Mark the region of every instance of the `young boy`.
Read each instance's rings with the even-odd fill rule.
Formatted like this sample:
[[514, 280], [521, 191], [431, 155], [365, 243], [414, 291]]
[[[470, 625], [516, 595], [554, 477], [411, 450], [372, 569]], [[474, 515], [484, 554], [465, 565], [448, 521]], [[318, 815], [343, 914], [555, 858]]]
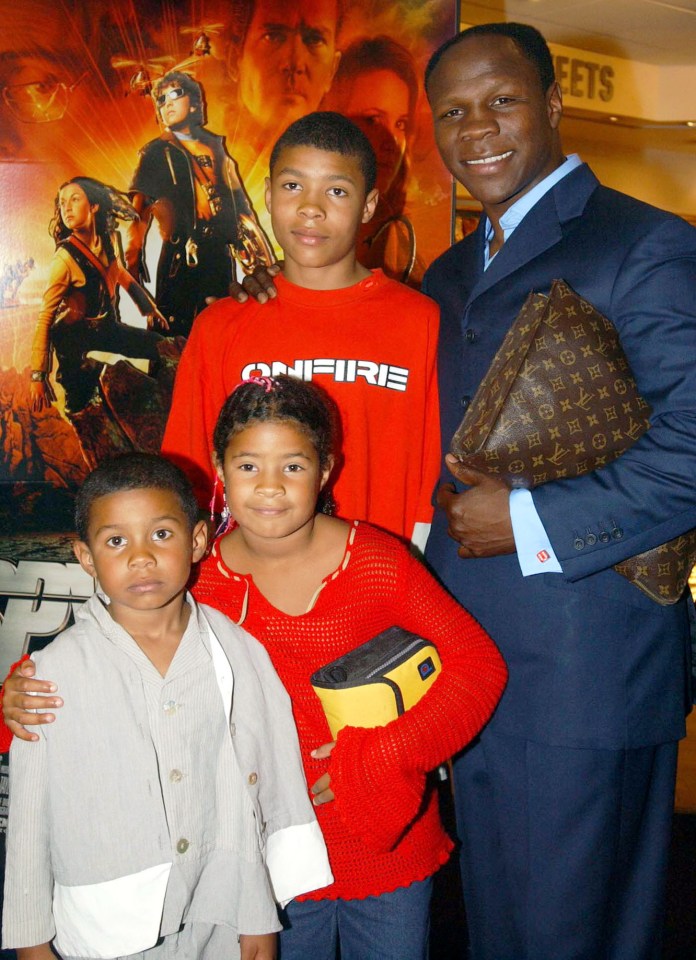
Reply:
[[51, 960], [52, 943], [62, 958], [145, 957], [149, 960], [274, 959], [278, 921], [275, 903], [331, 882], [326, 852], [307, 793], [288, 697], [260, 644], [217, 611], [197, 604], [185, 593], [191, 566], [205, 552], [206, 534], [190, 484], [175, 466], [152, 455], [130, 454], [100, 465], [86, 480], [77, 498], [75, 555], [84, 569], [98, 581], [98, 592], [77, 611], [75, 624], [35, 657], [38, 670], [58, 679], [66, 701], [59, 724], [42, 728], [39, 744], [13, 741], [2, 945], [17, 948], [19, 960]]
[[266, 303], [220, 300], [197, 316], [179, 367], [162, 451], [181, 465], [193, 481], [202, 507], [209, 504], [215, 479], [211, 458], [213, 425], [225, 399], [240, 381], [250, 376], [288, 373], [320, 383], [337, 403], [342, 417], [344, 463], [332, 491], [340, 516], [367, 520], [401, 537], [423, 544], [432, 515], [431, 498], [439, 469], [439, 428], [435, 364], [438, 327], [438, 309], [425, 297], [357, 262], [355, 246], [360, 226], [372, 217], [377, 203], [375, 155], [360, 128], [339, 114], [317, 111], [293, 123], [273, 146], [265, 196], [276, 239], [284, 253], [283, 273], [276, 280], [277, 296]]

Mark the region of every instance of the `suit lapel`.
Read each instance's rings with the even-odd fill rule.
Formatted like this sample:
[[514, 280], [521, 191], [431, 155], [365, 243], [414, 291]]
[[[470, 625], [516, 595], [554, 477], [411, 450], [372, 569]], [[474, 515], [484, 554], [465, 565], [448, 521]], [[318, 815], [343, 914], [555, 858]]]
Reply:
[[[504, 244], [487, 269], [479, 277], [470, 294], [469, 303], [559, 242], [563, 236], [565, 223], [582, 213], [589, 197], [598, 185], [597, 180], [587, 165], [582, 165], [562, 179], [538, 201]], [[485, 243], [485, 230], [483, 222], [479, 228], [479, 244]]]

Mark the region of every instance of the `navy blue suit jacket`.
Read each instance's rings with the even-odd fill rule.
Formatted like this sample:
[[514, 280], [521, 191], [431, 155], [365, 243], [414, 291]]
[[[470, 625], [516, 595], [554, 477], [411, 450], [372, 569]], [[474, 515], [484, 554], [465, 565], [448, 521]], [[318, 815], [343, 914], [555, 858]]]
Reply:
[[[641, 392], [652, 407], [651, 429], [618, 461], [584, 477], [548, 483], [533, 492], [535, 504], [564, 572], [522, 578], [516, 555], [460, 560], [438, 509], [425, 556], [445, 584], [490, 632], [507, 660], [511, 679], [491, 725], [500, 732], [558, 745], [606, 748], [637, 747], [681, 738], [687, 700], [688, 598], [671, 607], [661, 607], [614, 571], [612, 565], [696, 527], [696, 231], [681, 219], [600, 185], [585, 164], [557, 183], [529, 212], [484, 272], [482, 228], [438, 257], [425, 276], [424, 291], [441, 306], [439, 369], [444, 452], [505, 334], [531, 290], [547, 293], [554, 279], [562, 279], [615, 323]], [[598, 540], [578, 550], [574, 543], [592, 531]], [[442, 481], [453, 480], [445, 468]], [[608, 531], [608, 543], [598, 536]]]

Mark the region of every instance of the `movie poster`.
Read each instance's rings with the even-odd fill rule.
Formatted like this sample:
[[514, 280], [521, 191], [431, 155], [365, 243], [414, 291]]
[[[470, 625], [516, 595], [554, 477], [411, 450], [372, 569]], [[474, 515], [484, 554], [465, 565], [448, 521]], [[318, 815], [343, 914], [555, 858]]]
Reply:
[[[178, 360], [191, 324], [208, 296], [224, 296], [230, 278], [278, 255], [262, 197], [271, 147], [287, 124], [317, 108], [340, 111], [355, 120], [370, 138], [378, 157], [379, 207], [359, 238], [359, 260], [417, 288], [427, 265], [451, 242], [451, 182], [436, 154], [421, 75], [430, 52], [456, 30], [455, 0], [207, 0], [89, 0], [0, 0], [0, 523], [0, 678], [21, 655], [44, 644], [72, 622], [73, 609], [93, 591], [93, 583], [71, 559], [73, 493], [91, 466], [121, 449], [158, 450]], [[94, 208], [100, 209], [101, 260], [81, 241], [81, 226]], [[187, 143], [173, 136], [184, 100], [195, 122]], [[6, 769], [0, 770], [0, 806], [6, 802]]]

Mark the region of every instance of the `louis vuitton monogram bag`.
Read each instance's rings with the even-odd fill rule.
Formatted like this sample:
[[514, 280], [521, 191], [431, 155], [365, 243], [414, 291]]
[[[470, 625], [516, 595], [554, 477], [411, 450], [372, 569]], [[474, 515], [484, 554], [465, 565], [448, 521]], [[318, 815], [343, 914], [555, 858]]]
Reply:
[[[511, 487], [531, 488], [552, 480], [579, 476], [600, 468], [623, 454], [649, 427], [650, 407], [639, 393], [614, 325], [562, 281], [553, 282], [549, 295], [531, 293], [508, 332], [453, 439], [450, 449], [464, 464], [501, 478]], [[675, 603], [683, 592], [696, 557], [696, 530], [618, 565], [614, 568], [660, 604]]]

